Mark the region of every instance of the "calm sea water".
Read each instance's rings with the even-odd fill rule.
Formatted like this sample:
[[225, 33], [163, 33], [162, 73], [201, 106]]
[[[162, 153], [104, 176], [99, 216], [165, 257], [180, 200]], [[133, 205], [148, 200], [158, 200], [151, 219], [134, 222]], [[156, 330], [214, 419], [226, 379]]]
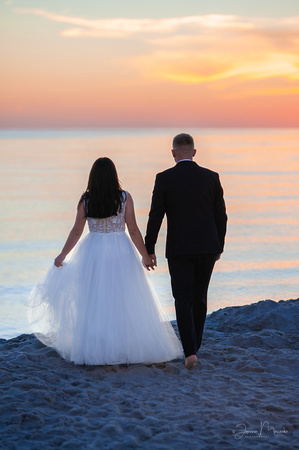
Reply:
[[[173, 165], [170, 149], [172, 136], [181, 130], [148, 130], [33, 131], [0, 131], [2, 188], [0, 194], [1, 213], [0, 254], [0, 312], [1, 316], [0, 337], [9, 338], [29, 331], [26, 320], [26, 301], [31, 289], [51, 264], [62, 247], [74, 220], [78, 199], [85, 189], [90, 168], [95, 159], [101, 156], [108, 156], [114, 160], [124, 189], [128, 190], [134, 198], [137, 217], [141, 232], [145, 231], [155, 174]], [[298, 225], [299, 221], [299, 130], [228, 129], [224, 130], [211, 129], [207, 130], [186, 130], [194, 135], [198, 152], [195, 159], [198, 164], [219, 172], [224, 190], [229, 219], [225, 253], [217, 265], [211, 282], [208, 312], [227, 306], [247, 304], [265, 299], [281, 300], [298, 297], [299, 287]], [[166, 260], [164, 256], [165, 224], [161, 231], [157, 249], [159, 268], [151, 277], [170, 319], [175, 317]]]

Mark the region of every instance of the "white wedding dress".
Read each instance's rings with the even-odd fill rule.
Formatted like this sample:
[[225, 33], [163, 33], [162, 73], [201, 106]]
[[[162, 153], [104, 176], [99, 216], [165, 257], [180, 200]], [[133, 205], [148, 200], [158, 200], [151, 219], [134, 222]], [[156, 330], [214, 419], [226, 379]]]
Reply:
[[88, 235], [79, 242], [70, 260], [57, 269], [54, 265], [32, 291], [29, 301], [28, 312], [32, 330], [43, 343], [56, 349], [62, 357], [77, 364], [96, 365], [128, 364], [133, 363], [150, 363], [167, 361], [183, 356], [182, 347], [164, 313], [157, 297], [142, 266], [138, 255], [125, 230], [125, 217], [126, 195], [124, 192], [121, 212], [117, 215], [104, 219], [87, 218], [89, 229]]

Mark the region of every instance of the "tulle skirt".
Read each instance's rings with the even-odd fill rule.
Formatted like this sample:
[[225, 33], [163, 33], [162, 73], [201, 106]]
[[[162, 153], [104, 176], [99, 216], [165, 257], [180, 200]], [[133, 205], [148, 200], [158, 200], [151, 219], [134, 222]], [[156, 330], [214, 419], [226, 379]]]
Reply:
[[29, 300], [28, 315], [32, 330], [43, 343], [56, 349], [62, 357], [77, 364], [95, 365], [145, 363], [168, 361], [183, 356], [182, 347], [164, 313], [154, 290], [145, 273], [136, 251], [126, 233], [107, 233], [91, 232], [79, 243], [69, 261], [63, 263], [63, 267], [51, 267], [42, 280], [34, 287]]

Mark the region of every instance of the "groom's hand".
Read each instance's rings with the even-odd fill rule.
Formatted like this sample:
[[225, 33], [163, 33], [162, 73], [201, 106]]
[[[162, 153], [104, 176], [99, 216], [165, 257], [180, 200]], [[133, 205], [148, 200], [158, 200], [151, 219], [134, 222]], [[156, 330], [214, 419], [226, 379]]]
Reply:
[[150, 256], [152, 260], [153, 268], [156, 267], [157, 267], [157, 259], [155, 254], [151, 254], [148, 256]]
[[149, 272], [152, 268], [153, 271], [155, 265], [154, 261], [151, 255], [148, 255], [142, 258], [142, 264]]

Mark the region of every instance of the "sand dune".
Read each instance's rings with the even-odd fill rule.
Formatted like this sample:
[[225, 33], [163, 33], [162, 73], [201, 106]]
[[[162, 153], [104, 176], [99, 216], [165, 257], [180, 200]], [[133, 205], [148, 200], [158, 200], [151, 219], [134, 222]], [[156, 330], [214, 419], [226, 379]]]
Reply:
[[295, 380], [299, 370], [297, 359], [299, 346], [297, 335], [299, 312], [299, 300], [275, 302], [268, 300], [246, 306], [225, 308], [208, 315], [202, 348], [198, 355], [200, 363], [194, 370], [189, 372], [184, 368], [183, 360], [151, 365], [111, 366], [76, 366], [63, 360], [55, 351], [44, 346], [32, 335], [24, 335], [8, 340], [0, 340], [1, 376], [1, 396], [0, 449], [117, 449], [136, 448], [159, 449], [262, 449], [275, 448], [279, 449], [298, 448], [299, 437], [298, 424], [298, 385]]

